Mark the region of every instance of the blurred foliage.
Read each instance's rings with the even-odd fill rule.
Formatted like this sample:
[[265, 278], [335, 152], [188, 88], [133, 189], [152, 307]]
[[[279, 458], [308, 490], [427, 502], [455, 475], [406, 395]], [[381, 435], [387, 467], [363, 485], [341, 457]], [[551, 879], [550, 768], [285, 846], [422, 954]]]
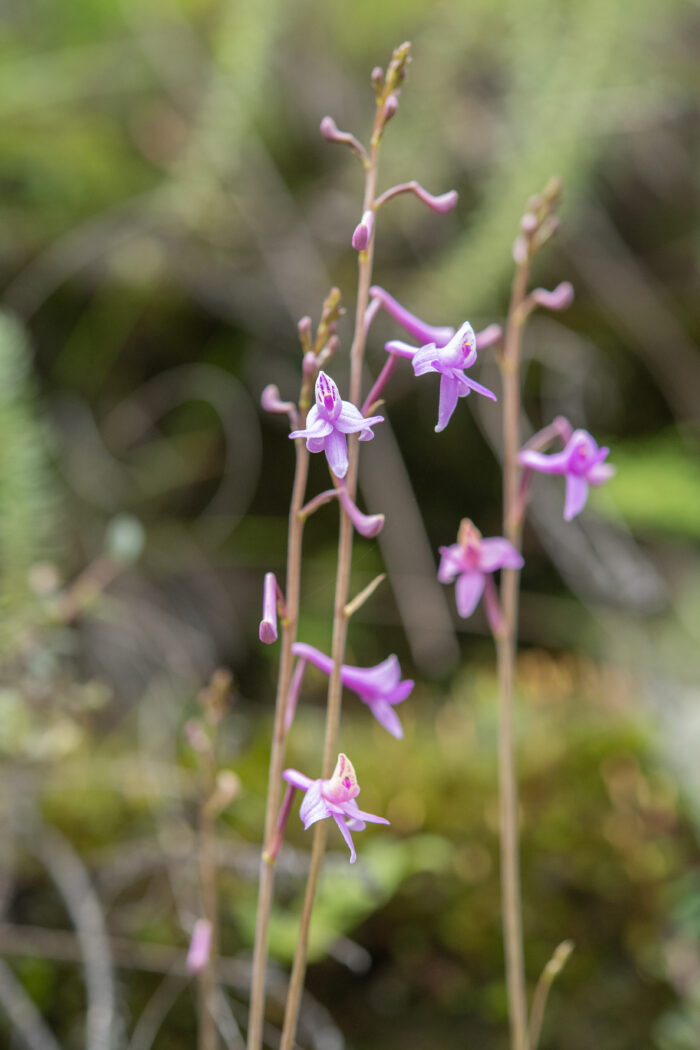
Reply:
[[[220, 842], [231, 1006], [243, 1029], [255, 878], [276, 651], [258, 651], [255, 620], [262, 572], [283, 567], [292, 453], [279, 420], [262, 420], [255, 406], [266, 382], [290, 394], [298, 382], [297, 318], [317, 312], [330, 284], [342, 286], [348, 313], [339, 330], [347, 345], [356, 269], [349, 236], [359, 217], [360, 170], [352, 157], [320, 140], [317, 123], [326, 112], [363, 138], [371, 118], [368, 73], [401, 39], [412, 38], [414, 62], [382, 155], [381, 186], [414, 177], [436, 192], [458, 187], [460, 208], [439, 219], [406, 198], [391, 203], [378, 220], [376, 280], [435, 323], [498, 320], [507, 302], [511, 244], [524, 203], [555, 172], [566, 183], [562, 236], [538, 265], [537, 282], [575, 281], [578, 299], [567, 315], [535, 319], [528, 333], [526, 407], [534, 425], [558, 411], [608, 438], [618, 477], [594, 496], [570, 548], [561, 538], [561, 500], [539, 503], [527, 554], [520, 667], [524, 869], [529, 978], [533, 983], [557, 942], [570, 935], [578, 947], [553, 991], [542, 1047], [621, 1049], [691, 1050], [700, 1027], [697, 944], [700, 708], [697, 405], [700, 376], [697, 283], [700, 10], [687, 0], [530, 0], [356, 3], [227, 4], [204, 0], [9, 0], [0, 23], [0, 269], [4, 311], [0, 317], [0, 746], [3, 761], [0, 949], [66, 1049], [81, 1047], [84, 990], [74, 941], [48, 867], [33, 854], [45, 826], [59, 827], [87, 860], [113, 937], [123, 1022], [130, 1032], [152, 1000], [171, 1003], [154, 1048], [192, 1046], [195, 1010], [188, 983], [162, 976], [182, 956], [197, 905], [193, 830], [198, 784], [181, 731], [197, 690], [221, 661], [233, 667], [240, 697], [225, 722], [224, 759], [241, 774], [245, 792], [228, 814]], [[350, 869], [339, 842], [327, 870], [314, 931], [310, 985], [354, 1047], [498, 1047], [505, 1031], [496, 847], [495, 696], [481, 620], [451, 626], [451, 595], [434, 584], [433, 553], [467, 512], [488, 532], [499, 529], [499, 480], [488, 418], [465, 409], [441, 436], [433, 436], [436, 390], [398, 369], [389, 392], [394, 444], [378, 433], [363, 482], [369, 509], [388, 512], [382, 547], [357, 541], [353, 590], [388, 565], [391, 579], [353, 621], [349, 658], [367, 666], [394, 649], [421, 684], [405, 706], [406, 740], [399, 748], [348, 703], [342, 745], [356, 760], [366, 808], [389, 816], [393, 829], [361, 834], [357, 869]], [[329, 507], [307, 526], [302, 636], [327, 648], [337, 520]], [[298, 912], [307, 839], [296, 825], [282, 867], [273, 935], [277, 956], [288, 961]], [[321, 697], [312, 692], [296, 727], [289, 763], [317, 767]], [[390, 325], [379, 318], [368, 360], [376, 372]], [[309, 1003], [305, 1045], [330, 1021]], [[323, 465], [313, 462], [309, 491], [325, 484]], [[406, 600], [407, 580], [425, 588]]]

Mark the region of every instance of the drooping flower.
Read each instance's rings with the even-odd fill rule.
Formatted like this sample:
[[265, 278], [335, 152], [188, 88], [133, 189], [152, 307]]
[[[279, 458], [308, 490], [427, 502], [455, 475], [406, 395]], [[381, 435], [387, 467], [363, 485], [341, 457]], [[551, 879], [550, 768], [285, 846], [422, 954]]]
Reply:
[[363, 831], [367, 822], [389, 825], [389, 820], [360, 810], [355, 800], [360, 791], [353, 765], [347, 757], [340, 753], [331, 778], [313, 780], [295, 769], [284, 770], [283, 778], [294, 787], [306, 791], [300, 809], [300, 817], [306, 829], [319, 820], [332, 817], [339, 829], [350, 850], [350, 863], [356, 862], [356, 853], [350, 831]]
[[604, 462], [610, 451], [608, 447], [599, 447], [596, 441], [586, 430], [578, 429], [572, 433], [563, 450], [557, 453], [547, 454], [525, 447], [518, 455], [518, 461], [524, 467], [546, 474], [558, 474], [566, 476], [566, 487], [564, 513], [564, 520], [570, 521], [579, 514], [585, 505], [590, 485], [597, 486], [609, 480], [615, 473], [614, 466]]
[[318, 375], [315, 386], [316, 402], [309, 411], [304, 429], [294, 431], [288, 436], [293, 439], [305, 437], [308, 451], [313, 452], [325, 451], [330, 469], [336, 477], [343, 478], [348, 470], [347, 434], [359, 433], [361, 441], [368, 441], [374, 437], [371, 427], [385, 419], [379, 415], [365, 418], [354, 405], [341, 399], [336, 383], [322, 370]]
[[483, 594], [487, 604], [487, 611], [492, 628], [497, 629], [500, 617], [492, 574], [500, 568], [521, 569], [525, 561], [513, 544], [503, 537], [494, 537], [483, 539], [480, 532], [469, 519], [463, 519], [460, 525], [457, 543], [439, 549], [442, 556], [437, 579], [446, 584], [456, 581], [455, 593], [458, 612], [464, 618], [471, 616]]
[[[408, 697], [414, 686], [414, 681], [409, 679], [402, 680], [400, 664], [396, 655], [392, 654], [380, 664], [367, 668], [363, 668], [342, 664], [341, 669], [341, 683], [353, 691], [366, 704], [377, 721], [392, 735], [398, 739], [403, 738], [403, 729], [394, 708]], [[296, 656], [312, 663], [326, 674], [330, 675], [333, 667], [332, 659], [311, 645], [299, 642], [294, 644], [292, 648]]]

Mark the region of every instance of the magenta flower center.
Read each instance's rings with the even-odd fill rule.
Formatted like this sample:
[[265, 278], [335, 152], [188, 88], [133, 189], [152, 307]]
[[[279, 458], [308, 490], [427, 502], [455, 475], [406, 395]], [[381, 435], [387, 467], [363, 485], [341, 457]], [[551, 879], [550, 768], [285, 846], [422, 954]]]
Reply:
[[317, 380], [316, 389], [316, 398], [317, 404], [320, 414], [330, 422], [334, 421], [339, 415], [341, 411], [342, 405], [337, 388], [325, 373], [321, 372]]

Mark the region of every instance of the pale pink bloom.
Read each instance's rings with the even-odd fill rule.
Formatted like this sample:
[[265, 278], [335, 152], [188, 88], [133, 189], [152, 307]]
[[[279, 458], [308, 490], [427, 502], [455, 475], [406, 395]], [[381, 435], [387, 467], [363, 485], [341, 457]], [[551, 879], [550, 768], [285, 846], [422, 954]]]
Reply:
[[569, 521], [579, 514], [585, 505], [587, 499], [589, 486], [598, 486], [609, 480], [615, 473], [614, 466], [604, 462], [610, 451], [608, 447], [599, 447], [596, 441], [586, 430], [578, 429], [573, 432], [564, 449], [557, 453], [547, 454], [528, 448], [521, 450], [518, 456], [519, 463], [526, 468], [547, 474], [559, 474], [566, 477], [566, 487], [564, 513], [564, 520]]
[[304, 429], [293, 431], [289, 436], [293, 439], [305, 437], [308, 451], [313, 452], [325, 451], [330, 469], [336, 477], [343, 478], [348, 470], [347, 434], [360, 433], [359, 441], [367, 441], [373, 438], [372, 426], [384, 420], [384, 416], [372, 416], [365, 418], [354, 405], [341, 399], [336, 383], [322, 370], [316, 379], [315, 390], [316, 401], [309, 411]]
[[[341, 665], [341, 683], [354, 692], [366, 704], [377, 721], [392, 735], [398, 739], [403, 738], [403, 729], [394, 708], [408, 697], [414, 686], [414, 681], [409, 679], [402, 680], [400, 664], [396, 655], [392, 654], [380, 664], [367, 668], [356, 667], [345, 664]], [[333, 668], [333, 662], [330, 657], [312, 646], [298, 641], [292, 648], [295, 655], [312, 663], [329, 676]]]
[[300, 808], [300, 817], [306, 830], [319, 820], [332, 817], [339, 829], [350, 850], [350, 864], [357, 860], [351, 832], [364, 830], [367, 822], [389, 825], [389, 820], [360, 810], [355, 800], [360, 791], [353, 765], [347, 757], [341, 753], [331, 778], [313, 780], [297, 770], [288, 769], [283, 772], [284, 779], [294, 787], [305, 791], [305, 796]]
[[488, 586], [489, 618], [495, 628], [498, 617], [491, 575], [500, 568], [521, 569], [524, 563], [523, 558], [511, 542], [502, 537], [482, 538], [481, 534], [469, 519], [464, 519], [460, 526], [457, 543], [439, 549], [442, 556], [437, 579], [446, 584], [456, 581], [455, 595], [458, 612], [464, 618], [471, 616]]

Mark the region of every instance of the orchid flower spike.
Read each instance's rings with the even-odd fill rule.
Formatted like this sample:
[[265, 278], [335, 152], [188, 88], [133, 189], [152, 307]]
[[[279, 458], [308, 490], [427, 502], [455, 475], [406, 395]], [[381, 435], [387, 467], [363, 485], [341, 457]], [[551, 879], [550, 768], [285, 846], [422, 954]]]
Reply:
[[360, 810], [355, 800], [360, 791], [353, 765], [347, 757], [341, 753], [331, 778], [313, 780], [295, 769], [288, 769], [283, 772], [283, 778], [294, 787], [306, 791], [300, 809], [300, 817], [306, 830], [319, 820], [333, 817], [350, 850], [350, 863], [356, 862], [356, 853], [350, 831], [364, 831], [367, 822], [388, 825], [389, 821], [383, 818]]
[[[403, 729], [394, 708], [408, 697], [414, 686], [414, 681], [409, 679], [401, 680], [401, 670], [397, 656], [393, 654], [375, 667], [361, 668], [343, 664], [341, 668], [341, 682], [351, 690], [366, 704], [377, 721], [392, 735], [399, 740], [403, 737]], [[312, 663], [327, 675], [331, 674], [333, 666], [332, 659], [309, 644], [303, 643], [294, 643], [292, 650], [296, 656]]]
[[467, 396], [472, 390], [496, 402], [496, 395], [489, 389], [466, 376], [464, 370], [474, 364], [477, 358], [476, 338], [470, 322], [465, 322], [450, 340], [441, 347], [432, 342], [417, 350], [411, 358], [415, 376], [420, 376], [430, 372], [437, 372], [441, 374], [438, 422], [434, 431], [439, 432], [445, 429], [453, 413], [459, 398]]
[[354, 405], [341, 399], [336, 384], [325, 372], [320, 371], [315, 386], [315, 403], [308, 413], [305, 429], [294, 431], [288, 436], [293, 439], [305, 437], [307, 448], [310, 452], [325, 452], [330, 469], [337, 478], [342, 479], [348, 471], [348, 458], [346, 434], [359, 433], [359, 441], [368, 441], [374, 437], [371, 427], [385, 419], [379, 415], [365, 418]]
[[605, 462], [610, 450], [606, 447], [599, 447], [596, 441], [585, 429], [574, 430], [561, 453], [547, 454], [527, 448], [520, 451], [518, 461], [523, 467], [547, 474], [558, 474], [566, 476], [566, 488], [564, 512], [564, 519], [569, 522], [580, 513], [587, 500], [589, 486], [598, 486], [609, 480], [615, 473], [614, 466]]
[[[469, 519], [463, 519], [460, 525], [457, 543], [439, 549], [442, 556], [438, 572], [438, 581], [448, 584], [456, 580], [456, 601], [459, 614], [464, 618], [471, 616], [487, 587], [491, 590], [493, 583], [490, 575], [500, 568], [521, 569], [525, 561], [511, 542], [501, 536], [483, 539], [480, 532]], [[493, 624], [493, 603], [491, 599], [495, 600], [495, 592], [489, 598], [489, 619]]]

